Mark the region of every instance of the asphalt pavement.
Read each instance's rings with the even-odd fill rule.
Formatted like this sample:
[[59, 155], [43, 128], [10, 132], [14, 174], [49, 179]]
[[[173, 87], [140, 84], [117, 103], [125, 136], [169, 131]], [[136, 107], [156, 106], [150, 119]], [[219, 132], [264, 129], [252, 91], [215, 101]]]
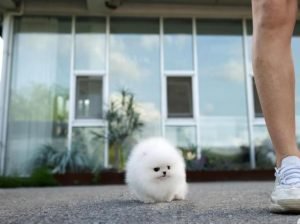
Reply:
[[135, 224], [139, 223], [148, 224], [152, 223], [165, 224], [169, 223], [176, 224], [186, 223], [221, 224], [265, 223], [292, 224], [297, 224], [300, 215], [286, 214], [273, 214], [269, 212], [269, 197], [273, 186], [273, 182], [214, 182], [210, 183], [205, 183], [189, 184], [189, 192], [187, 200], [168, 203], [146, 204], [136, 201], [125, 185], [113, 186], [62, 187], [46, 188], [31, 188], [0, 190], [0, 224], [56, 223], [58, 224], [71, 223], [78, 224], [82, 223], [99, 224]]

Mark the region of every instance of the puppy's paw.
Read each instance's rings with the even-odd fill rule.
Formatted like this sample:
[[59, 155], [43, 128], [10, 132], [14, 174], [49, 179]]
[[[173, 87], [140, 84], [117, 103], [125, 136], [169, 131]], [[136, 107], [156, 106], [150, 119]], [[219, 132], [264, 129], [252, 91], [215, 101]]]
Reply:
[[174, 200], [174, 196], [167, 198], [166, 202], [170, 202]]
[[151, 204], [155, 203], [155, 201], [151, 199], [142, 199], [141, 201], [146, 204]]
[[176, 194], [174, 198], [176, 200], [185, 200], [185, 194]]
[[186, 198], [186, 196], [188, 192], [188, 186], [186, 183], [184, 184], [180, 187], [175, 195], [175, 200], [185, 200]]
[[185, 189], [180, 192], [176, 193], [174, 198], [176, 199], [174, 200], [185, 200], [186, 199], [186, 195], [187, 193]]

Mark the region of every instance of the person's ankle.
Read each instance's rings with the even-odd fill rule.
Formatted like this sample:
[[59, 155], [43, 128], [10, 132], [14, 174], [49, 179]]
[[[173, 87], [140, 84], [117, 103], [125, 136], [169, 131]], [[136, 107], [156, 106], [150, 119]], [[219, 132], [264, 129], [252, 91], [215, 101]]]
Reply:
[[281, 163], [284, 158], [291, 156], [298, 156], [296, 157], [300, 158], [300, 152], [298, 149], [297, 152], [293, 153], [276, 155], [277, 159], [276, 160], [276, 167], [279, 168], [281, 167]]

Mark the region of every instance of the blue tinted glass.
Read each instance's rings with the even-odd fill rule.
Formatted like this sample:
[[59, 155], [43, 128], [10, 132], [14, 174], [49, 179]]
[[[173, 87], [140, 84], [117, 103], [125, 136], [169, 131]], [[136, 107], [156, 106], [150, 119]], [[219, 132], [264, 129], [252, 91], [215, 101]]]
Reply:
[[165, 61], [164, 68], [166, 70], [193, 70], [193, 50], [192, 27], [192, 19], [164, 19], [164, 63]]
[[[157, 136], [161, 135], [161, 88], [159, 36], [159, 23], [158, 19], [141, 19], [115, 18], [111, 18], [110, 55], [109, 88], [111, 101], [120, 102], [121, 97], [120, 90], [124, 89], [134, 94], [136, 111], [140, 113], [140, 117], [145, 125], [137, 135], [132, 137], [138, 138], [148, 136]], [[128, 142], [128, 147], [125, 146], [123, 151], [125, 159], [131, 147]]]
[[[207, 163], [205, 167], [208, 169], [234, 169], [247, 168], [249, 165], [249, 145], [247, 119], [246, 92], [244, 68], [243, 53], [242, 28], [242, 21], [228, 20], [197, 20], [197, 39], [199, 91], [200, 109], [200, 121], [202, 152], [202, 156], [207, 157]], [[213, 160], [209, 157], [215, 157], [220, 159]], [[224, 160], [228, 160], [228, 164], [224, 165]]]
[[105, 31], [106, 27], [104, 18], [82, 18], [80, 17], [76, 19], [76, 25], [75, 48], [75, 68], [78, 70], [105, 70], [105, 60], [106, 56], [105, 43], [106, 40], [105, 35]]

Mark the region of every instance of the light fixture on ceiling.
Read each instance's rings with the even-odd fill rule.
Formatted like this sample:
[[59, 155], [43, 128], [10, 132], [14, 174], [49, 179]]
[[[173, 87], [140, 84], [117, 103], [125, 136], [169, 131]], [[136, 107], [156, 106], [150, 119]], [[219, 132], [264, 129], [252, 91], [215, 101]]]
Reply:
[[106, 0], [105, 2], [105, 6], [110, 9], [114, 10], [118, 8], [120, 5], [121, 7], [122, 1], [123, 0]]

